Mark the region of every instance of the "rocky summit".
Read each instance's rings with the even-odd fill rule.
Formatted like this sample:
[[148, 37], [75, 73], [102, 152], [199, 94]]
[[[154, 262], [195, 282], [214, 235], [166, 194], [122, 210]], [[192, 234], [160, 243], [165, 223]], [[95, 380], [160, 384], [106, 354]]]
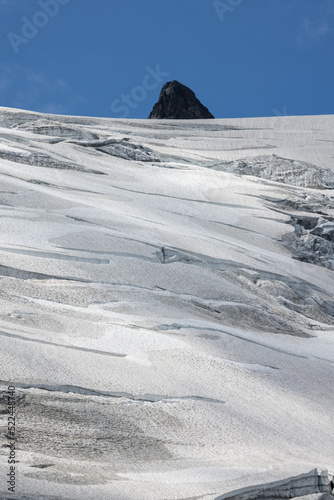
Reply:
[[204, 119], [215, 118], [210, 112], [197, 98], [194, 92], [189, 88], [175, 80], [165, 84], [161, 90], [158, 102], [154, 106], [149, 116], [150, 119]]

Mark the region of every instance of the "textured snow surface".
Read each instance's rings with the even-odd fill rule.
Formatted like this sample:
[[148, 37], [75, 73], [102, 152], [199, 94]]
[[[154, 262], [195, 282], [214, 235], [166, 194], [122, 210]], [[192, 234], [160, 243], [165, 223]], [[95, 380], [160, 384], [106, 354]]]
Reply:
[[[334, 232], [334, 116], [188, 121], [124, 120], [54, 116], [0, 108], [0, 294], [1, 390], [11, 384], [17, 386], [17, 499], [215, 500], [234, 491], [305, 474], [316, 468], [333, 472], [334, 290], [333, 256]], [[7, 406], [1, 397], [0, 498], [7, 498], [5, 478], [8, 469]], [[320, 492], [310, 490], [308, 498], [320, 499]]]

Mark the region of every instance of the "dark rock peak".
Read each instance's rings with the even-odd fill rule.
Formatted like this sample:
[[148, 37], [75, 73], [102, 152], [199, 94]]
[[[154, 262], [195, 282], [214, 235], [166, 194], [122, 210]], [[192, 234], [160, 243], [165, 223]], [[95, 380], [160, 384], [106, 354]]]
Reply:
[[168, 82], [162, 87], [158, 101], [154, 106], [149, 116], [149, 119], [202, 119], [215, 118], [209, 111], [196, 97], [195, 93], [189, 88], [175, 80], [174, 81]]

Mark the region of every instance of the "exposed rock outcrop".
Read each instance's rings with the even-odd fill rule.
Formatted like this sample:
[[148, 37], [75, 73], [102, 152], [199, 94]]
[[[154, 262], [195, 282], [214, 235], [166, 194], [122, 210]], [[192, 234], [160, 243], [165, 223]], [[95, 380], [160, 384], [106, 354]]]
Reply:
[[204, 119], [215, 118], [210, 112], [197, 98], [194, 92], [189, 88], [175, 80], [165, 84], [161, 90], [158, 102], [154, 106], [152, 111], [149, 116], [149, 119]]

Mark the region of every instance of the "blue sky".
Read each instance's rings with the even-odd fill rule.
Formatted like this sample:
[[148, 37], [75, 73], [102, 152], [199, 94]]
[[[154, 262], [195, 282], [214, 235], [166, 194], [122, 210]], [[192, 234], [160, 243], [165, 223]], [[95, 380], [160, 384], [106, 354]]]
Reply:
[[0, 105], [37, 111], [63, 114], [112, 117], [146, 118], [157, 100], [163, 83], [175, 79], [190, 87], [216, 118], [286, 115], [334, 114], [334, 0], [0, 0]]

